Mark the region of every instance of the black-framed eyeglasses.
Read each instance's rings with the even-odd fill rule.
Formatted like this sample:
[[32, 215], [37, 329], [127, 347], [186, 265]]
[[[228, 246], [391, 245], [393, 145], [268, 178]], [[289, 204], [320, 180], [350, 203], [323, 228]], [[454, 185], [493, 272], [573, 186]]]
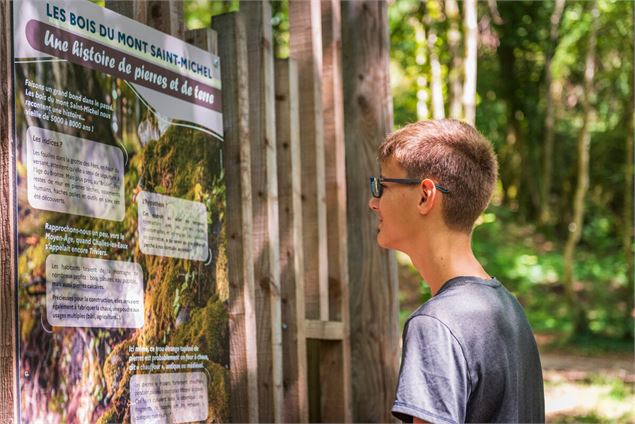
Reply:
[[[380, 198], [382, 196], [384, 188], [382, 184], [384, 182], [390, 182], [407, 185], [413, 185], [420, 184], [423, 179], [410, 179], [396, 178], [374, 177], [370, 177], [370, 187], [371, 195], [376, 198]], [[449, 193], [449, 190], [440, 185], [435, 183], [435, 187], [440, 191], [445, 194]]]

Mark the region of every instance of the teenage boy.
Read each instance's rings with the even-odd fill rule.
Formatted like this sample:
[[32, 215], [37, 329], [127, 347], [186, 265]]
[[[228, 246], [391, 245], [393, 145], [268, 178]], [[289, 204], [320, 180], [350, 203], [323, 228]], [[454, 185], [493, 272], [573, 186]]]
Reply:
[[381, 247], [399, 250], [409, 255], [415, 267], [430, 288], [433, 297], [410, 316], [404, 328], [402, 361], [392, 414], [403, 421], [450, 423], [477, 422], [544, 422], [544, 395], [540, 358], [530, 326], [520, 304], [501, 283], [486, 272], [472, 252], [471, 239], [474, 222], [488, 205], [497, 177], [497, 162], [490, 143], [470, 125], [456, 120], [436, 120], [413, 123], [388, 136], [377, 150], [382, 176], [370, 178], [371, 196], [369, 206], [378, 218], [377, 242]]

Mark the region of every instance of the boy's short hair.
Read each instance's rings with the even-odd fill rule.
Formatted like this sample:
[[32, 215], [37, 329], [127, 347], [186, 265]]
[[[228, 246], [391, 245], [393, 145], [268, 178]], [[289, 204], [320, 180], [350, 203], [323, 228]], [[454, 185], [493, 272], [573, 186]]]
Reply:
[[475, 221], [488, 205], [496, 183], [498, 168], [497, 160], [490, 142], [471, 125], [457, 120], [444, 119], [440, 120], [429, 120], [412, 123], [389, 135], [379, 147], [378, 156], [381, 163], [392, 157], [406, 171], [408, 178], [430, 178], [450, 191], [443, 198], [442, 214], [446, 224], [450, 228], [461, 231], [471, 232]]

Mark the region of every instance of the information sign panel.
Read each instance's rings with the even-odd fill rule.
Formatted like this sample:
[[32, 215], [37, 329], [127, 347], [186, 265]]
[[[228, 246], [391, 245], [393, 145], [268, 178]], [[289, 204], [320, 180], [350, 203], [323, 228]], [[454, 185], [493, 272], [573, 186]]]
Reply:
[[222, 159], [222, 115], [219, 57], [85, 0], [44, 1], [15, 1], [13, 7], [16, 167], [18, 219], [18, 371], [19, 421], [24, 422], [138, 422], [219, 422], [227, 420], [229, 350], [227, 308], [228, 291], [224, 235], [225, 187]]

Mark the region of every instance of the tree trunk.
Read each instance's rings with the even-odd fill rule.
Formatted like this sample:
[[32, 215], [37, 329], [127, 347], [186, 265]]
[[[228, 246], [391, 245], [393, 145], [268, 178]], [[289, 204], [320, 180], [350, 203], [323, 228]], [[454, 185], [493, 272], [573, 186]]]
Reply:
[[589, 150], [590, 140], [589, 125], [591, 117], [591, 110], [590, 97], [592, 88], [596, 58], [595, 54], [598, 19], [597, 3], [593, 2], [591, 10], [592, 20], [585, 63], [584, 82], [584, 91], [582, 96], [583, 116], [583, 121], [577, 141], [578, 161], [577, 183], [573, 203], [573, 221], [569, 225], [569, 235], [565, 245], [564, 258], [564, 281], [567, 300], [573, 313], [573, 335], [586, 332], [588, 328], [585, 314], [573, 285], [573, 266], [576, 246], [581, 238], [585, 207], [585, 197], [588, 190], [589, 180]]
[[451, 61], [448, 72], [448, 79], [450, 91], [450, 98], [449, 117], [456, 119], [461, 119], [463, 111], [461, 102], [463, 93], [461, 79], [463, 64], [463, 57], [460, 52], [460, 47], [461, 35], [459, 29], [459, 10], [456, 0], [445, 0], [445, 12], [448, 23], [448, 29], [447, 36], [449, 53], [451, 57]]
[[416, 52], [416, 63], [420, 69], [417, 79], [417, 119], [420, 120], [429, 119], [430, 115], [428, 106], [429, 94], [428, 86], [425, 69], [424, 69], [427, 59], [427, 39], [425, 29], [421, 20], [415, 17], [408, 19], [415, 32]]
[[[633, 164], [634, 158], [634, 138], [635, 90], [634, 74], [631, 72], [629, 79], [630, 91], [629, 100], [626, 109], [627, 125], [625, 175], [625, 184], [624, 188], [625, 192], [623, 210], [623, 234], [622, 242], [627, 268], [628, 293], [627, 308], [628, 319], [631, 320], [635, 316], [634, 299], [632, 295], [634, 291], [635, 282], [633, 278], [634, 269], [633, 232], [633, 188], [634, 168]], [[625, 337], [632, 337], [630, 331]]]
[[542, 181], [540, 193], [540, 224], [544, 225], [548, 223], [551, 217], [550, 202], [551, 183], [553, 175], [553, 155], [554, 133], [554, 93], [552, 81], [553, 77], [552, 61], [558, 37], [558, 29], [566, 0], [556, 0], [554, 9], [550, 19], [550, 33], [548, 50], [546, 54], [545, 63], [546, 108], [545, 111], [545, 134], [543, 156], [542, 177]]
[[440, 62], [435, 50], [435, 44], [437, 37], [436, 32], [431, 27], [428, 32], [428, 46], [430, 54], [431, 80], [433, 115], [434, 119], [441, 119], [445, 118], [444, 102], [442, 89], [441, 70]]
[[[445, 118], [445, 109], [443, 95], [441, 69], [436, 45], [437, 37], [437, 31], [434, 22], [439, 14], [432, 14], [431, 7], [427, 7], [425, 22], [427, 29], [427, 44], [430, 61], [430, 68], [432, 104], [433, 115], [434, 119], [441, 119]], [[431, 6], [436, 8], [436, 4], [432, 4]]]
[[498, 25], [502, 25], [504, 23], [503, 20], [500, 15], [498, 10], [496, 0], [487, 0], [490, 13], [493, 22]]
[[505, 103], [506, 113], [505, 139], [498, 152], [500, 167], [499, 174], [503, 189], [503, 203], [514, 211], [518, 211], [518, 193], [521, 182], [522, 158], [520, 154], [521, 136], [520, 129], [514, 113], [521, 108], [515, 97], [514, 88], [517, 84], [516, 79], [516, 62], [513, 47], [509, 42], [505, 32], [506, 28], [504, 25], [501, 29], [501, 43], [497, 52], [500, 70], [508, 70], [508, 75], [504, 78], [500, 77], [500, 90]]
[[473, 126], [475, 122], [476, 102], [476, 89], [477, 67], [477, 44], [478, 40], [477, 19], [477, 5], [476, 0], [464, 0], [464, 7], [465, 48], [465, 76], [463, 98], [463, 102], [465, 113], [465, 120]]

